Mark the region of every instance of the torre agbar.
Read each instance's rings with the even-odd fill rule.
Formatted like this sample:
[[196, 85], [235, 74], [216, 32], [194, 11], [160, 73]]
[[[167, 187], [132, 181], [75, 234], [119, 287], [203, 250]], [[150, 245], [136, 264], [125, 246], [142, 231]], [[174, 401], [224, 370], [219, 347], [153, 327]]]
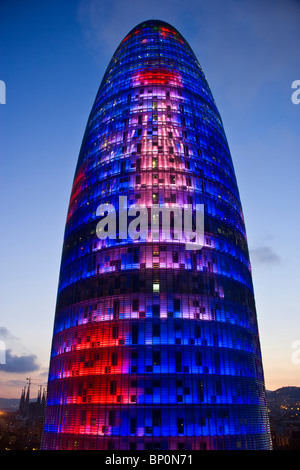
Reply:
[[[150, 20], [138, 25], [122, 40], [108, 65], [88, 119], [75, 173], [65, 228], [50, 362], [46, 416], [41, 448], [47, 450], [206, 450], [251, 450], [271, 448], [265, 388], [252, 279], [243, 214], [231, 156], [220, 116], [203, 72], [190, 46], [175, 28], [162, 21]], [[194, 227], [197, 206], [204, 207], [204, 230], [200, 247], [191, 246], [178, 236], [178, 208], [190, 208]], [[154, 207], [170, 209], [170, 235], [159, 222], [158, 232], [151, 230], [153, 219], [148, 210]], [[129, 207], [140, 207], [139, 215], [146, 209], [147, 231], [136, 224], [135, 236], [129, 236], [129, 226], [134, 221]], [[127, 216], [127, 228], [117, 217], [121, 212]], [[107, 228], [116, 226], [115, 237], [111, 231]], [[109, 209], [99, 213], [101, 205]]]

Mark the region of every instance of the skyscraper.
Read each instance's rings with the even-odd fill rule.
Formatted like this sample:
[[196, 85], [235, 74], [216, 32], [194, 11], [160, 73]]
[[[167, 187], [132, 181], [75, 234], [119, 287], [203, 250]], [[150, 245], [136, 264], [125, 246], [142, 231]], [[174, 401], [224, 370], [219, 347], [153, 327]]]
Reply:
[[[191, 48], [175, 28], [162, 21], [150, 20], [138, 25], [123, 39], [109, 63], [90, 114], [77, 163], [67, 217], [61, 263], [49, 374], [47, 407], [42, 449], [163, 449], [270, 449], [270, 442], [263, 372], [251, 272], [244, 221], [232, 160], [220, 116], [203, 72]], [[177, 209], [190, 209], [194, 234], [198, 207], [204, 207], [204, 232], [199, 247], [191, 246], [178, 236], [183, 221]], [[169, 235], [158, 213], [148, 215], [148, 210], [163, 207], [169, 209]], [[130, 209], [135, 205], [139, 206], [139, 226]]]

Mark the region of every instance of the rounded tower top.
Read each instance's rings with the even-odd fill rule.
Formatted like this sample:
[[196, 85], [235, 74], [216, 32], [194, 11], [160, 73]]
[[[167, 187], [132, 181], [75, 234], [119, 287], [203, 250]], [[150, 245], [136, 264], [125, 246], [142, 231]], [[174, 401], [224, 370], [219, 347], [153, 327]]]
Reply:
[[[136, 45], [140, 44], [143, 48], [143, 50], [152, 49], [159, 46], [160, 52], [163, 56], [166, 43], [168, 43], [173, 46], [177, 44], [178, 52], [183, 49], [188, 53], [189, 59], [196, 63], [201, 70], [202, 74], [203, 74], [202, 70], [192, 49], [186, 40], [175, 27], [164, 21], [156, 19], [147, 20], [138, 24], [124, 37], [114, 55], [115, 56], [121, 48], [121, 51], [128, 41], [129, 41]], [[134, 53], [133, 49], [130, 53]]]
[[198, 61], [194, 52], [184, 37], [179, 33], [175, 27], [164, 21], [155, 19], [151, 19], [142, 22], [137, 25], [123, 38], [112, 57], [99, 88], [96, 102], [102, 99], [106, 96], [107, 91], [120, 85], [128, 89], [132, 86], [132, 79], [140, 72], [146, 71], [150, 73], [154, 71], [154, 73], [166, 71], [179, 77], [182, 82], [183, 86], [192, 82], [193, 92], [202, 98], [218, 117], [221, 121], [214, 99], [202, 68]]
[[125, 38], [130, 36], [133, 34], [137, 34], [138, 32], [142, 32], [144, 28], [148, 28], [153, 31], [158, 31], [156, 30], [161, 29], [167, 33], [167, 32], [180, 36], [186, 43], [186, 41], [176, 28], [172, 25], [162, 20], [156, 19], [150, 19], [145, 21], [144, 21], [135, 26], [127, 35]]

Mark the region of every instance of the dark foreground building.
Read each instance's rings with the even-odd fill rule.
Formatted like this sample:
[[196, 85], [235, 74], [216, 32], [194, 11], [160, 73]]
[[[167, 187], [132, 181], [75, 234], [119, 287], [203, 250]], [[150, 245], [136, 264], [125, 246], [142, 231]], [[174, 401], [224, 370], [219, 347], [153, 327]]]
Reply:
[[[105, 73], [89, 117], [76, 169], [65, 229], [50, 366], [46, 417], [42, 449], [159, 449], [166, 450], [189, 449], [270, 449], [270, 439], [262, 365], [251, 273], [243, 215], [233, 166], [221, 119], [201, 67], [190, 47], [178, 31], [165, 22], [150, 20], [136, 26], [119, 45]], [[198, 249], [189, 246], [178, 235], [178, 208], [192, 208], [194, 233], [197, 222], [196, 208], [204, 206], [205, 233]], [[134, 219], [126, 210], [135, 204], [140, 204], [140, 215], [152, 207], [172, 207], [169, 237], [158, 213], [159, 231], [150, 230], [156, 215], [146, 215], [147, 234], [141, 224], [135, 227], [141, 238], [134, 238], [128, 227]], [[122, 213], [128, 215], [127, 225], [116, 217]], [[100, 204], [108, 204], [106, 213], [99, 210]]]

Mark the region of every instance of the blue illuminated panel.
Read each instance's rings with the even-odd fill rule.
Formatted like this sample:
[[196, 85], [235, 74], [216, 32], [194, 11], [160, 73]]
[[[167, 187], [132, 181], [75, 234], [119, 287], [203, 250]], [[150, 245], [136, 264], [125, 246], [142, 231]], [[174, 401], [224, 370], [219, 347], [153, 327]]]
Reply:
[[[120, 43], [106, 71], [89, 117], [76, 169], [67, 218], [60, 273], [49, 376], [47, 412], [42, 447], [46, 449], [163, 449], [270, 449], [270, 439], [264, 382], [251, 273], [243, 215], [232, 162], [221, 119], [202, 70], [189, 45], [173, 27], [160, 21], [152, 20], [138, 25]], [[115, 239], [100, 239], [96, 231], [99, 216], [96, 211], [100, 204], [109, 203], [119, 211], [120, 196], [126, 196], [129, 205], [138, 204], [149, 208], [163, 203], [170, 207], [203, 204], [205, 215], [204, 245], [200, 250], [190, 250], [174, 236], [169, 239], [160, 234], [158, 241], [152, 234], [135, 241], [118, 233]]]

